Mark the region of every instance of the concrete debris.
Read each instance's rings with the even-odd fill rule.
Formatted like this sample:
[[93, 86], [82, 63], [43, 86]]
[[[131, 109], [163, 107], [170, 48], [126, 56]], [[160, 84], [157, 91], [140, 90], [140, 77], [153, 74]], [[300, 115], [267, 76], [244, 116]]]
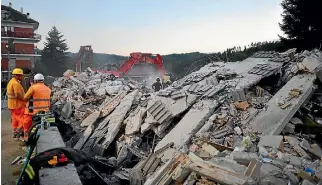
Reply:
[[154, 120], [159, 124], [161, 124], [170, 119], [171, 119], [172, 115], [170, 110], [165, 106], [165, 104], [160, 101], [156, 101], [156, 102], [147, 108], [147, 111], [152, 115]]
[[270, 136], [270, 135], [268, 136], [262, 136], [260, 139], [259, 144], [258, 142], [258, 147], [266, 147], [279, 148], [277, 149], [283, 148], [283, 136], [276, 135]]
[[85, 118], [82, 122], [80, 126], [85, 127], [90, 126], [99, 118], [100, 112], [96, 111], [94, 112]]
[[[319, 145], [321, 141], [322, 89], [321, 84], [317, 79], [322, 78], [322, 53], [316, 50], [297, 53], [295, 48], [282, 53], [274, 52], [257, 52], [251, 57], [239, 62], [216, 62], [207, 64], [199, 70], [189, 74], [156, 93], [152, 93], [143, 83], [112, 78], [107, 74], [94, 72], [89, 69], [81, 73], [76, 73], [70, 70], [53, 83], [53, 106], [61, 121], [71, 126], [77, 134], [73, 135], [73, 147], [87, 153], [109, 168], [99, 170], [99, 173], [132, 185], [207, 184], [295, 184], [307, 184], [322, 181], [322, 168], [319, 167], [322, 151]], [[113, 167], [106, 161], [112, 158], [116, 161]]]
[[[266, 111], [260, 112], [258, 116], [251, 123], [254, 130], [266, 134], [271, 134], [269, 135], [279, 134], [301, 106], [309, 97], [313, 90], [313, 83], [316, 78], [315, 75], [307, 74], [304, 76], [296, 76], [291, 79], [282, 89], [278, 91], [272, 99], [267, 103], [267, 107]], [[291, 99], [288, 103], [288, 108], [282, 109], [275, 102], [280, 100], [285, 101], [289, 96], [289, 92], [294, 88], [299, 88], [303, 89], [303, 93], [297, 98]], [[269, 117], [271, 119], [266, 119]]]
[[127, 135], [131, 135], [136, 133], [140, 131], [141, 126], [143, 119], [144, 115], [145, 117], [146, 112], [145, 108], [138, 107], [139, 111], [134, 115], [130, 117], [128, 117], [128, 120], [126, 124], [125, 133]]
[[190, 110], [173, 129], [160, 141], [156, 147], [156, 151], [157, 150], [162, 147], [171, 142], [174, 142], [175, 148], [180, 149], [181, 149], [186, 145], [187, 145], [191, 138], [193, 134], [195, 134], [205, 123], [212, 114], [212, 113], [216, 107], [217, 108], [218, 104], [212, 104], [215, 102], [208, 100], [202, 100], [194, 105]]

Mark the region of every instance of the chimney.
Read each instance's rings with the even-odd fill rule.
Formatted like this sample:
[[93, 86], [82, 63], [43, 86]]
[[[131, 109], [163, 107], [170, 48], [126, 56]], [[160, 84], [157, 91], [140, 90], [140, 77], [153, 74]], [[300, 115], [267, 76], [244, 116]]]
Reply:
[[9, 7], [12, 8], [12, 4], [13, 3], [9, 2]]
[[23, 15], [23, 7], [21, 7], [21, 10], [20, 10]]
[[27, 15], [27, 19], [31, 18], [30, 17], [30, 14], [29, 13], [25, 14]]

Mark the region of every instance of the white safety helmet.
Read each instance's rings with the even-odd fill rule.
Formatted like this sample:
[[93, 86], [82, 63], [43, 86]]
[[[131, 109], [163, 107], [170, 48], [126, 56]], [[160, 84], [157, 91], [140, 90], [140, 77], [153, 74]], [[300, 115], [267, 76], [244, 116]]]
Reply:
[[39, 73], [34, 76], [34, 81], [44, 81], [44, 76], [41, 74]]

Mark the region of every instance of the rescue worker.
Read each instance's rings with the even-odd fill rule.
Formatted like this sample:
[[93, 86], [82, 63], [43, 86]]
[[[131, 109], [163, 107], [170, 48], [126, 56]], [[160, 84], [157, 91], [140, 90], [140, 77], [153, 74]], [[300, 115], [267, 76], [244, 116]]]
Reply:
[[157, 78], [155, 83], [153, 83], [152, 87], [154, 90], [156, 92], [162, 89], [162, 85], [160, 81], [160, 78]]
[[23, 88], [20, 84], [23, 76], [23, 70], [19, 68], [15, 68], [12, 72], [12, 78], [8, 83], [7, 87], [8, 107], [11, 113], [12, 124], [13, 132], [13, 138], [18, 138], [23, 135], [23, 117], [25, 105], [24, 98], [24, 93], [25, 95]]
[[28, 134], [30, 129], [32, 125], [32, 117], [38, 113], [40, 111], [49, 112], [50, 106], [50, 102], [51, 90], [44, 83], [44, 76], [39, 73], [34, 76], [34, 78], [33, 83], [26, 93], [24, 97], [24, 99], [27, 103], [25, 109], [23, 122], [24, 134], [24, 140], [27, 141], [28, 139]]
[[171, 85], [171, 81], [169, 80], [168, 80], [164, 83], [163, 87], [164, 89], [170, 86]]

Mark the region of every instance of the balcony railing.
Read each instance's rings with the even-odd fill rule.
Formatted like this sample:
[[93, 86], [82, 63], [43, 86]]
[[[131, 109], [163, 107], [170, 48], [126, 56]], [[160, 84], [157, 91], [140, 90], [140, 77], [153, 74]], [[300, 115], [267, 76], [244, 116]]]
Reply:
[[41, 40], [41, 35], [35, 33], [21, 32], [4, 31], [3, 31], [1, 33], [1, 37], [8, 37], [23, 38], [27, 38]]
[[[24, 50], [11, 50], [10, 53], [10, 55], [18, 54], [22, 54], [31, 55], [38, 54], [38, 53], [34, 51], [35, 52], [32, 52]], [[8, 51], [7, 50], [3, 50], [2, 49], [1, 54], [8, 54]]]

